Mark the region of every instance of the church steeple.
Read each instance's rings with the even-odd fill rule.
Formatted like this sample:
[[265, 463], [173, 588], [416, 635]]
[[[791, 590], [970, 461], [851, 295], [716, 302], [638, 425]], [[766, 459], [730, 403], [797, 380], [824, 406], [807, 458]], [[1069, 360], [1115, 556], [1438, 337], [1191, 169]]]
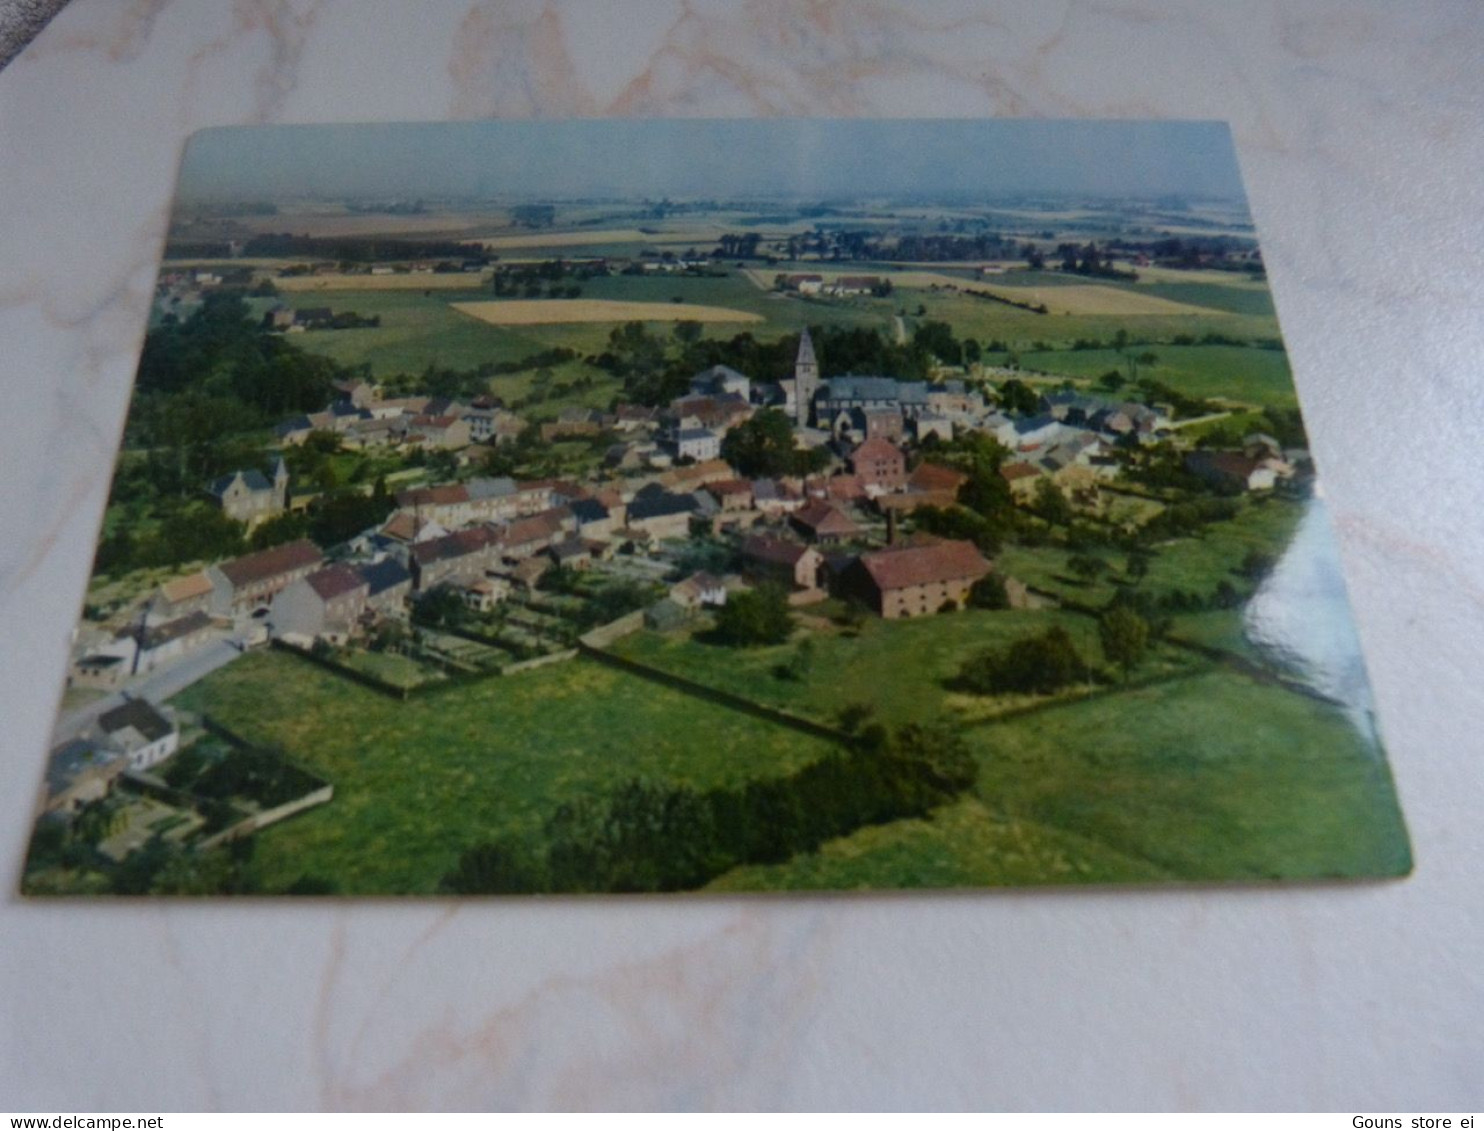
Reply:
[[819, 369], [810, 334], [807, 327], [802, 331], [795, 367], [795, 422], [800, 428], [809, 426], [815, 394], [819, 386]]

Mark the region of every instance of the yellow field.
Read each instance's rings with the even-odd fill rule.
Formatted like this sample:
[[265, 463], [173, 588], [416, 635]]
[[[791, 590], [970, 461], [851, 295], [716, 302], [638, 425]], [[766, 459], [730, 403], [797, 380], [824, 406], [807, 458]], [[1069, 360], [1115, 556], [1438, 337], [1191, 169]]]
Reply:
[[634, 302], [606, 300], [569, 299], [565, 300], [525, 300], [451, 303], [452, 308], [477, 319], [494, 325], [534, 325], [545, 324], [642, 321], [665, 322], [693, 321], [713, 323], [762, 322], [762, 315], [728, 308], [690, 304]]
[[1094, 284], [1061, 286], [1042, 288], [1013, 287], [995, 287], [976, 283], [962, 288], [967, 291], [978, 290], [1015, 301], [1036, 304], [1044, 303], [1051, 314], [1136, 316], [1141, 315], [1184, 315], [1223, 316], [1226, 312], [1168, 300], [1127, 290]]
[[485, 286], [490, 273], [460, 273], [399, 274], [385, 275], [353, 274], [333, 274], [302, 276], [276, 277], [273, 281], [278, 290], [286, 292], [401, 290], [468, 290]]

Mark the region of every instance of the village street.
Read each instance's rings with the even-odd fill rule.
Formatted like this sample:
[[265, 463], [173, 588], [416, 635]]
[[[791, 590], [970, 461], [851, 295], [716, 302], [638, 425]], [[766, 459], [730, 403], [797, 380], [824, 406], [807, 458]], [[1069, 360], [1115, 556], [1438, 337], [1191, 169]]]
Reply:
[[224, 666], [243, 653], [231, 639], [220, 638], [173, 662], [162, 665], [138, 677], [121, 690], [63, 714], [59, 718], [53, 741], [55, 745], [80, 735], [105, 712], [125, 702], [125, 693], [134, 698], [143, 698], [155, 703], [164, 702], [200, 679]]

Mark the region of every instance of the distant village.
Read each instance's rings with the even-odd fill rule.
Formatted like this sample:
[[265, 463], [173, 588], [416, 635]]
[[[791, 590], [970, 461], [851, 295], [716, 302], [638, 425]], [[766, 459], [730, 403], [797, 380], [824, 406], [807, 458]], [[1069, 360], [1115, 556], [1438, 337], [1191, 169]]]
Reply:
[[[722, 364], [693, 375], [688, 392], [660, 409], [620, 403], [609, 413], [570, 407], [539, 427], [543, 441], [609, 433], [616, 439], [588, 480], [522, 480], [481, 475], [402, 490], [386, 521], [333, 548], [301, 538], [168, 579], [113, 626], [85, 621], [77, 636], [68, 685], [107, 693], [95, 709], [64, 716], [44, 786], [43, 810], [64, 816], [105, 795], [124, 774], [159, 787], [152, 771], [181, 747], [182, 723], [162, 701], [245, 650], [271, 643], [312, 654], [406, 629], [416, 601], [434, 592], [480, 614], [536, 594], [550, 572], [644, 580], [656, 598], [601, 633], [677, 627], [759, 584], [781, 586], [793, 608], [842, 597], [887, 620], [930, 616], [966, 606], [973, 588], [997, 568], [972, 541], [903, 530], [918, 507], [952, 507], [967, 476], [931, 457], [935, 446], [972, 433], [991, 437], [1011, 453], [999, 471], [1014, 498], [1028, 502], [1049, 481], [1072, 501], [1089, 506], [1122, 472], [1114, 450], [1176, 438], [1168, 414], [1150, 405], [1056, 388], [1041, 395], [1034, 412], [1007, 415], [960, 379], [916, 383], [879, 375], [823, 378], [808, 331], [804, 331], [791, 376], [761, 384]], [[386, 397], [371, 380], [349, 380], [322, 411], [285, 420], [276, 429], [281, 451], [328, 433], [345, 449], [382, 447], [449, 452], [466, 468], [525, 434], [529, 423], [491, 398]], [[1233, 450], [1186, 449], [1184, 468], [1227, 493], [1268, 491], [1295, 474], [1295, 458], [1268, 435], [1252, 434]], [[812, 453], [817, 473], [748, 479], [722, 457], [727, 435], [764, 412], [783, 414], [796, 450]], [[244, 468], [201, 487], [225, 515], [252, 528], [291, 508], [290, 474], [281, 454], [270, 469]], [[685, 571], [679, 549], [698, 537], [732, 547], [725, 565]], [[1037, 597], [1014, 577], [999, 576], [1010, 607], [1035, 606]]]

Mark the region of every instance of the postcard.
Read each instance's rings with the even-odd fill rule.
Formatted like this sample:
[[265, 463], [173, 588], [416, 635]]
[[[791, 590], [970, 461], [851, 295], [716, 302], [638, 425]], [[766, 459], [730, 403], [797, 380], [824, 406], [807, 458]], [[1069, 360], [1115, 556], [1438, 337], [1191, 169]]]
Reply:
[[975, 888], [1390, 877], [1411, 869], [1409, 842], [1382, 747], [1327, 516], [1229, 130], [1221, 123], [1084, 121], [589, 120], [225, 128], [195, 134], [185, 154], [127, 422], [44, 772], [22, 887], [28, 895], [483, 895]]

